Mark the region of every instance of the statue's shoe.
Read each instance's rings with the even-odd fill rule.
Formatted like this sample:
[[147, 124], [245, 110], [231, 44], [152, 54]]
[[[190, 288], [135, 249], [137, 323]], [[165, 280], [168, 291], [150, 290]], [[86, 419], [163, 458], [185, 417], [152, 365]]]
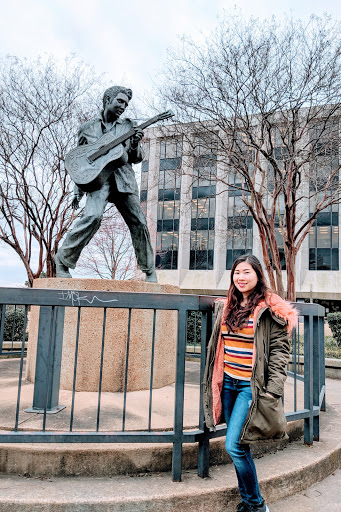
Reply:
[[63, 264], [58, 255], [58, 252], [55, 257], [56, 272], [56, 276], [62, 278], [72, 278], [72, 276], [70, 272], [68, 267], [64, 264]]
[[156, 273], [155, 269], [150, 272], [151, 273], [146, 273], [146, 277], [145, 281], [148, 282], [156, 283], [158, 282]]

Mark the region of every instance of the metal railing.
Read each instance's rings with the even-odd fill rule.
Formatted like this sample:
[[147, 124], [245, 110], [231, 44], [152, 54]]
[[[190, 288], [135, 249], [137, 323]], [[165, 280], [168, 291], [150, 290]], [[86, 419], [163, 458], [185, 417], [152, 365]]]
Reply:
[[[13, 407], [13, 419], [11, 428], [0, 430], [0, 443], [169, 443], [173, 443], [172, 462], [172, 476], [174, 481], [181, 481], [183, 443], [198, 443], [198, 476], [208, 477], [209, 463], [209, 439], [226, 435], [226, 426], [219, 425], [216, 432], [210, 432], [205, 426], [202, 402], [202, 391], [200, 385], [200, 404], [198, 408], [197, 427], [189, 429], [184, 428], [184, 401], [187, 324], [190, 312], [200, 312], [201, 320], [200, 359], [200, 383], [203, 379], [206, 349], [212, 328], [214, 297], [209, 296], [166, 294], [61, 290], [23, 289], [0, 288], [0, 348], [3, 340], [5, 310], [7, 304], [24, 307], [25, 317], [17, 389], [17, 400]], [[155, 338], [155, 317], [158, 310], [177, 310], [177, 333], [173, 429], [153, 430], [151, 426], [153, 391], [153, 365], [154, 349], [151, 353], [148, 429], [139, 431], [127, 430], [125, 426], [127, 387], [127, 373], [129, 353], [131, 313], [134, 309], [153, 310], [152, 346], [165, 341]], [[294, 380], [294, 389], [296, 394], [298, 382], [303, 379], [304, 387], [304, 407], [298, 411], [296, 398], [293, 411], [286, 414], [288, 421], [304, 419], [305, 425], [304, 436], [305, 442], [310, 444], [319, 438], [319, 411], [325, 407], [324, 343], [323, 317], [325, 309], [315, 304], [295, 304], [303, 318], [304, 328], [304, 376], [298, 375], [297, 370], [299, 355], [294, 356], [294, 370], [291, 374]], [[74, 431], [75, 403], [78, 341], [83, 308], [100, 308], [103, 313], [103, 334], [101, 346], [101, 358], [95, 431]], [[100, 431], [103, 360], [107, 311], [112, 308], [127, 309], [129, 313], [126, 346], [126, 367], [123, 392], [122, 427], [120, 431]], [[74, 308], [78, 311], [77, 318], [72, 397], [70, 408], [70, 426], [62, 430], [47, 429], [47, 415], [62, 409], [59, 403], [59, 387], [65, 313], [66, 308]], [[21, 402], [25, 348], [24, 340], [27, 324], [27, 314], [29, 306], [40, 306], [35, 378], [32, 409], [36, 412], [40, 410], [42, 417], [41, 429], [26, 431], [19, 427], [19, 416], [22, 412]], [[298, 354], [296, 349], [300, 344], [300, 334], [298, 330], [293, 339], [293, 354]]]

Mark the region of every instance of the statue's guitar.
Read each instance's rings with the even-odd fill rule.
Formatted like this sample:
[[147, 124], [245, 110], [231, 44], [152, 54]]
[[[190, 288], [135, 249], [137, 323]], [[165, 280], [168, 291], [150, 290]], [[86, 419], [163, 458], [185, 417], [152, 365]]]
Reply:
[[[131, 130], [117, 138], [110, 132], [106, 133], [94, 143], [86, 145], [79, 146], [70, 151], [65, 158], [65, 167], [71, 178], [82, 191], [89, 192], [100, 189], [113, 171], [128, 162], [128, 156], [123, 143], [135, 134], [135, 128]], [[175, 115], [170, 111], [166, 111], [146, 121], [137, 127], [142, 130], [159, 121], [167, 119]]]

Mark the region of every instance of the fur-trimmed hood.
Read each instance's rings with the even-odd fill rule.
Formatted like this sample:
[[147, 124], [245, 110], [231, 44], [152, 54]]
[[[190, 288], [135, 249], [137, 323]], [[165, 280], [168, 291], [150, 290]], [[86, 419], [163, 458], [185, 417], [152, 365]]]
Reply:
[[288, 332], [290, 333], [296, 325], [298, 320], [298, 311], [287, 301], [282, 298], [276, 294], [272, 293], [268, 293], [264, 301], [260, 302], [255, 309], [254, 314], [254, 318], [256, 319], [261, 309], [265, 307], [269, 307], [273, 314], [277, 317], [286, 321], [287, 327]]

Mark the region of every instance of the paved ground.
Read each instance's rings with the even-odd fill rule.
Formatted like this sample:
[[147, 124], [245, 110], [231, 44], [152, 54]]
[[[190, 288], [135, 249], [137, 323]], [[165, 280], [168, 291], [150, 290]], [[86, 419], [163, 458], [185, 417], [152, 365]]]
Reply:
[[320, 482], [297, 494], [271, 505], [271, 512], [341, 512], [341, 470], [339, 469], [331, 475]]
[[[295, 495], [272, 504], [270, 512], [341, 512], [341, 468], [320, 482]], [[326, 395], [328, 405], [334, 407], [336, 411], [341, 411], [341, 381], [333, 379], [326, 379]]]

